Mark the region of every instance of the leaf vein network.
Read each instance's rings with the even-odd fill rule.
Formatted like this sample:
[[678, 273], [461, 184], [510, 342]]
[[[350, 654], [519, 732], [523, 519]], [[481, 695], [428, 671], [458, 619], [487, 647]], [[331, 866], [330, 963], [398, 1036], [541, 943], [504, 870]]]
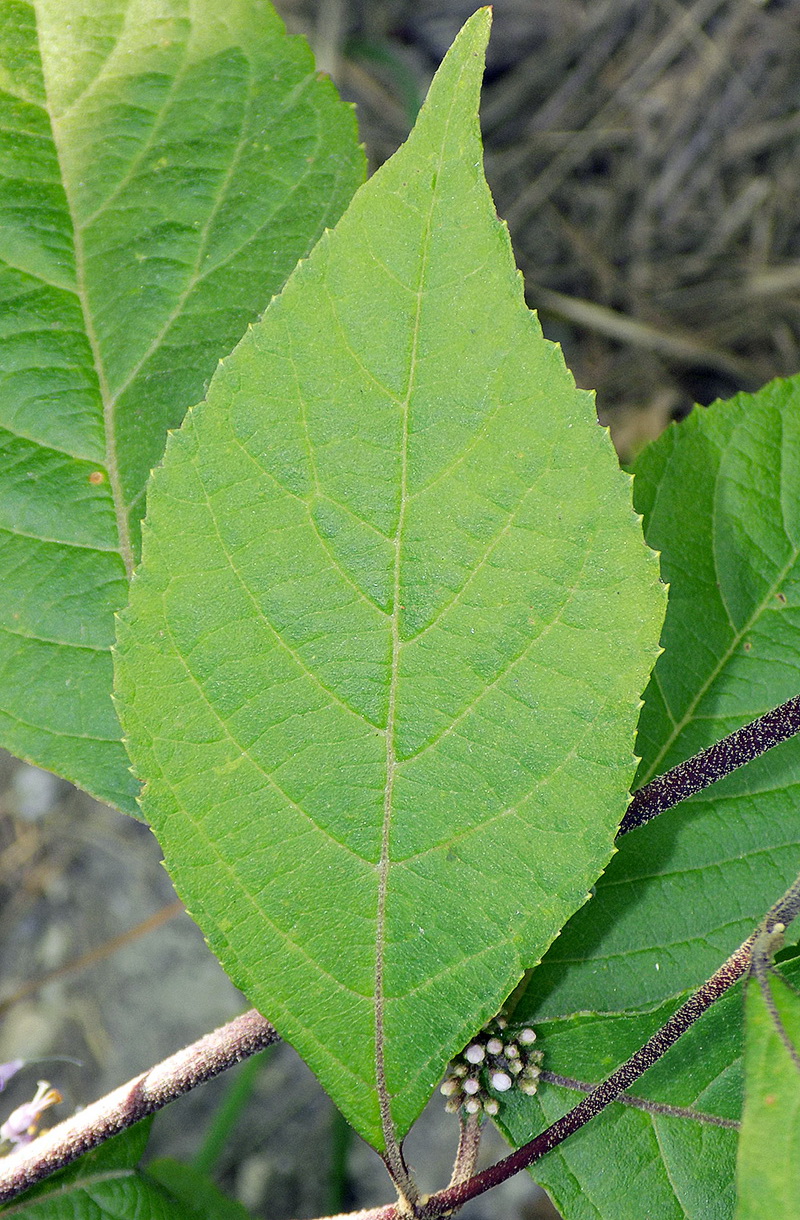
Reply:
[[308, 513], [308, 521], [311, 529], [329, 560], [333, 568], [357, 595], [359, 599], [388, 618], [389, 614], [376, 600], [368, 595], [355, 581], [349, 573], [344, 569], [332, 550], [329, 541], [321, 534], [309, 504]]
[[119, 746], [123, 748], [120, 739], [116, 736], [112, 738], [102, 737], [93, 734], [77, 731], [72, 727], [67, 730], [62, 730], [51, 726], [34, 723], [21, 716], [15, 711], [11, 712], [4, 708], [0, 708], [8, 716], [21, 726], [39, 733], [44, 732], [52, 737], [69, 741], [76, 740]]
[[[95, 88], [98, 83], [106, 74], [110, 64], [118, 49], [128, 28], [128, 19], [131, 15], [131, 5], [125, 5], [125, 20], [119, 32], [110, 45], [106, 53], [102, 58], [97, 60], [94, 75], [88, 79], [81, 91], [75, 95], [70, 104], [58, 115], [59, 119], [63, 119], [71, 110], [76, 109]], [[37, 0], [33, 0], [35, 9]]]
[[[531, 829], [521, 810], [534, 796], [538, 789], [546, 786], [563, 771], [564, 767], [577, 756], [580, 746], [587, 738], [591, 738], [593, 730], [593, 722], [590, 722], [572, 746], [558, 763], [545, 775], [537, 779], [522, 793], [517, 801], [482, 819], [477, 823], [432, 844], [426, 848], [394, 861], [398, 864], [406, 864], [440, 849], [444, 846], [450, 846], [463, 841], [479, 831], [483, 832], [494, 823], [513, 817], [519, 821], [525, 834]], [[413, 754], [408, 761], [414, 759]], [[467, 737], [462, 739], [469, 742]]]
[[406, 406], [403, 396], [398, 394], [381, 381], [367, 366], [361, 357], [353, 347], [345, 332], [343, 322], [340, 315], [336, 300], [327, 284], [322, 282], [319, 289], [328, 297], [331, 318], [337, 330], [340, 341], [358, 369], [363, 372], [378, 390], [404, 411]]
[[763, 856], [772, 859], [774, 852], [796, 848], [796, 839], [793, 835], [785, 841], [737, 852], [733, 854], [695, 865], [678, 868], [643, 872], [620, 878], [609, 878], [607, 873], [603, 879], [603, 891], [616, 887], [637, 885], [644, 882], [669, 880], [697, 874], [708, 874], [709, 870], [719, 871], [736, 864], [749, 865], [753, 859]]
[[99, 653], [108, 653], [110, 646], [104, 646], [88, 644], [82, 644], [75, 641], [65, 639], [63, 640], [14, 628], [6, 624], [0, 624], [0, 632], [15, 638], [30, 640], [60, 648], [71, 648], [80, 652]]
[[[188, 57], [189, 49], [188, 40], [184, 43], [182, 63], [172, 77], [168, 90], [157, 111], [153, 112], [150, 128], [147, 136], [130, 162], [126, 170], [109, 193], [94, 211], [83, 218], [78, 227], [84, 232], [101, 216], [109, 210], [114, 200], [120, 196], [126, 188], [134, 179], [136, 173], [152, 150], [158, 135], [162, 131], [173, 98], [182, 83], [188, 69]], [[82, 95], [76, 98], [58, 119], [63, 119], [64, 115], [79, 105], [101, 77], [102, 72], [91, 82]]]
[[[174, 322], [179, 318], [185, 304], [203, 278], [200, 268], [211, 229], [239, 161], [245, 141], [243, 128], [240, 128], [239, 136], [213, 203], [199, 232], [194, 259], [191, 269], [187, 266], [187, 279], [172, 308], [146, 349], [135, 362], [111, 397], [111, 408], [113, 409], [147, 362], [160, 347]], [[229, 258], [206, 273], [211, 274], [236, 256], [238, 250], [231, 254]], [[242, 110], [242, 125], [245, 121], [246, 109]], [[250, 235], [243, 246], [247, 245], [254, 235]]]
[[[326, 555], [332, 567], [364, 603], [386, 615], [386, 611], [357, 584], [353, 578], [344, 568], [333, 551], [328, 540], [323, 536], [314, 517], [313, 506], [309, 498], [297, 496], [305, 505], [308, 524]], [[307, 402], [301, 388], [299, 371], [293, 348], [290, 343], [289, 348], [289, 357], [295, 381], [295, 389], [301, 415], [303, 431], [309, 464], [314, 484], [314, 494], [317, 499], [330, 499], [332, 503], [336, 503], [323, 492], [320, 482], [313, 444], [310, 436], [308, 424]], [[355, 513], [350, 514], [359, 520]]]
[[[242, 129], [217, 193], [213, 206], [209, 211], [202, 229], [199, 233], [192, 269], [181, 293], [145, 352], [141, 355], [114, 393], [113, 400], [115, 406], [157, 350], [165, 346], [165, 339], [174, 323], [179, 318], [186, 303], [198, 286], [233, 262], [267, 229], [276, 216], [287, 209], [290, 201], [313, 170], [313, 164], [292, 183], [284, 194], [263, 217], [261, 223], [246, 236], [239, 245], [233, 247], [225, 257], [202, 271], [200, 266], [212, 226], [222, 204], [247, 140]], [[142, 488], [128, 505], [129, 512], [142, 493]], [[248, 114], [243, 109], [242, 124], [246, 121]], [[159, 374], [174, 370], [161, 368]], [[185, 366], [179, 363], [175, 369], [182, 370]], [[306, 85], [311, 78], [305, 78], [301, 84]], [[344, 171], [338, 170], [337, 177]]]
[[253, 756], [249, 749], [237, 740], [227, 723], [211, 701], [180, 650], [170, 628], [165, 615], [165, 620], [176, 655], [183, 666], [190, 681], [197, 691], [202, 701], [220, 726], [224, 734], [240, 753], [267, 782], [270, 787], [316, 831], [345, 852], [362, 863], [372, 866], [373, 863], [339, 840], [327, 830], [318, 824], [308, 812], [285, 791], [270, 772], [265, 769]]
[[371, 522], [356, 512], [348, 505], [339, 500], [320, 488], [317, 493], [316, 498], [322, 501], [326, 501], [331, 504], [353, 520], [369, 530], [380, 539], [387, 542], [392, 542], [391, 536], [387, 535]]
[[334, 691], [325, 685], [314, 671], [310, 669], [297, 652], [283, 637], [281, 633], [271, 622], [241, 574], [222, 536], [217, 519], [202, 481], [202, 472], [198, 471], [198, 481], [203, 488], [210, 517], [214, 527], [214, 533], [223, 554], [228, 562], [229, 568], [246, 597], [250, 602], [258, 618], [268, 629], [278, 644], [291, 658], [304, 675], [333, 702], [371, 728], [381, 731], [381, 726], [373, 723], [363, 713], [352, 707]]
[[29, 268], [10, 260], [4, 252], [2, 263], [4, 269], [15, 272], [40, 284], [59, 292], [65, 292], [77, 297], [77, 290], [74, 282], [56, 282], [43, 275], [38, 270], [34, 272]]
[[[223, 856], [215, 840], [209, 836], [202, 824], [190, 812], [181, 801], [173, 785], [168, 780], [162, 779], [172, 794], [178, 807], [197, 835], [217, 860], [220, 870], [229, 876], [231, 887], [241, 893], [252, 908], [274, 932], [278, 939], [295, 952], [318, 974], [330, 980], [335, 987], [358, 998], [367, 1000], [371, 998], [360, 993], [349, 987], [333, 975], [305, 950], [303, 946], [294, 940], [275, 923], [237, 876], [235, 869]], [[187, 670], [188, 675], [193, 680], [191, 673]]]
[[516, 507], [507, 513], [506, 518], [493, 536], [487, 539], [482, 553], [462, 584], [453, 594], [450, 600], [441, 606], [432, 619], [413, 636], [408, 638], [404, 643], [416, 642], [435, 626], [453, 607], [460, 603], [470, 586], [487, 565], [492, 554], [500, 544], [510, 533], [516, 518], [522, 510], [528, 497], [534, 493], [538, 483], [547, 471], [543, 470], [531, 486], [524, 490]]
[[0, 533], [6, 533], [16, 537], [26, 538], [39, 542], [80, 550], [84, 550], [104, 555], [121, 555], [121, 548], [112, 546], [104, 547], [94, 543], [87, 543], [62, 539], [41, 534], [36, 534], [17, 528], [10, 530], [0, 526]]
[[[39, 456], [43, 454], [56, 454], [82, 464], [88, 464], [103, 465], [105, 458], [101, 455], [94, 463], [92, 457], [52, 444], [49, 440], [46, 444], [39, 438], [21, 430], [15, 425], [13, 429], [0, 424], [0, 430], [6, 432], [10, 437], [35, 446], [40, 452]], [[47, 369], [41, 369], [40, 372], [47, 372]]]
[[40, 98], [36, 98], [27, 92], [18, 88], [14, 89], [4, 86], [0, 91], [0, 97], [5, 96], [20, 101], [34, 109], [40, 110], [47, 114], [47, 108]]
[[498, 940], [490, 945], [484, 945], [472, 952], [464, 954], [455, 961], [448, 963], [432, 973], [426, 972], [423, 980], [407, 989], [398, 992], [387, 998], [388, 1002], [396, 999], [412, 997], [424, 991], [433, 984], [449, 975], [456, 974], [466, 966], [485, 957], [491, 958], [498, 953], [498, 950], [507, 947], [512, 949], [519, 962], [520, 960], [519, 951], [512, 938], [503, 933]]
[[484, 438], [485, 430], [495, 419], [498, 414], [508, 405], [504, 402], [499, 397], [494, 408], [482, 417], [481, 426], [474, 434], [467, 444], [461, 449], [451, 462], [440, 470], [426, 483], [421, 485], [413, 492], [408, 495], [409, 503], [415, 501], [453, 473], [467, 460]]
[[[518, 664], [526, 659], [531, 651], [542, 642], [561, 621], [563, 614], [569, 606], [575, 593], [596, 537], [595, 530], [586, 548], [581, 568], [562, 605], [552, 619], [536, 637], [528, 639], [520, 650], [509, 658], [493, 679], [482, 688], [471, 702], [458, 713], [449, 724], [412, 754], [404, 756], [403, 762], [418, 758], [432, 749], [445, 737], [452, 733], [456, 726], [474, 711], [480, 704], [512, 671]], [[513, 693], [508, 692], [510, 697], [514, 698]]]

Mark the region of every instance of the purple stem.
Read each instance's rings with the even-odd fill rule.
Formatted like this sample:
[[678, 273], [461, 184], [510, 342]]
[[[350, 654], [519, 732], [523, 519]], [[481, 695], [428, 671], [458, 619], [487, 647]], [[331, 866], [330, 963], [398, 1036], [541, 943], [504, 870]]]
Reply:
[[800, 695], [790, 699], [654, 779], [635, 793], [620, 826], [617, 838], [648, 822], [661, 813], [707, 787], [800, 731]]

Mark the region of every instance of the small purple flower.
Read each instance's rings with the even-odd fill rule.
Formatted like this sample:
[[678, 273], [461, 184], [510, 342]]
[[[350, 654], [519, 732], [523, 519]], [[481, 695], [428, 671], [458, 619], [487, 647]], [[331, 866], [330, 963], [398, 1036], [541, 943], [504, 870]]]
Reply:
[[60, 1103], [63, 1099], [60, 1093], [45, 1081], [39, 1081], [34, 1099], [16, 1108], [0, 1128], [0, 1139], [18, 1145], [29, 1144], [36, 1135], [40, 1118], [43, 1111], [53, 1105]]
[[16, 1059], [0, 1065], [0, 1092], [4, 1089], [9, 1080], [24, 1066], [25, 1061], [21, 1059]]

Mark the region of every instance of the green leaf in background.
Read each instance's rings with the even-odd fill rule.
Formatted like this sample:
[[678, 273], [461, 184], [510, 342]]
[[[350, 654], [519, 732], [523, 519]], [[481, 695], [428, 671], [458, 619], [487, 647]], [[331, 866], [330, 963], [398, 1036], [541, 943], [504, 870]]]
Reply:
[[793, 1059], [780, 1035], [757, 981], [750, 980], [746, 994], [745, 1075], [745, 1100], [737, 1169], [738, 1203], [735, 1220], [792, 1220], [800, 1214], [800, 1070], [797, 1061], [797, 1050], [800, 1046], [800, 994], [780, 975], [771, 975], [767, 983], [785, 1031], [796, 1050]]
[[[548, 1192], [566, 1220], [733, 1220], [737, 1130], [681, 1117], [651, 1113], [615, 1103], [530, 1168], [532, 1175]], [[630, 1093], [660, 1104], [686, 1108], [727, 1120], [738, 1120], [741, 1107], [741, 989], [737, 987], [700, 1019], [670, 1052], [639, 1080]], [[536, 1024], [546, 1070], [594, 1084], [602, 1080], [639, 1048], [687, 998], [686, 993], [646, 1013], [630, 1011], [610, 1017], [588, 1014]], [[542, 1082], [535, 1098], [513, 1093], [503, 1105], [499, 1122], [515, 1147], [525, 1143], [581, 1100], [582, 1094]], [[519, 1006], [513, 1020], [526, 1021], [524, 1006]]]
[[[566, 1220], [676, 1220], [731, 1220], [734, 1204], [734, 1182], [737, 1130], [685, 1118], [651, 1113], [615, 1103], [531, 1168], [532, 1176], [547, 1190]], [[713, 1007], [666, 1056], [638, 1081], [631, 1093], [663, 1105], [690, 1108], [722, 1119], [737, 1120], [741, 1109], [741, 989], [736, 989]], [[687, 998], [684, 994], [647, 1013], [628, 1012], [611, 1017], [589, 1014], [537, 1024], [545, 1069], [594, 1084], [607, 1076], [645, 1042]], [[516, 1147], [523, 1144], [581, 1100], [582, 1094], [543, 1083], [535, 1099], [511, 1094], [501, 1110], [501, 1126]], [[526, 1020], [522, 1006], [513, 1019]]]
[[[695, 412], [684, 422], [673, 426], [640, 457], [635, 467], [634, 502], [644, 515], [646, 540], [662, 553], [662, 575], [671, 587], [661, 655], [646, 693], [637, 746], [643, 756], [636, 787], [800, 691], [800, 377]], [[644, 827], [625, 836], [593, 899], [571, 922], [532, 978], [529, 1011], [538, 1018], [583, 1010], [614, 1011], [646, 1007], [702, 982], [748, 934], [796, 876], [800, 865], [800, 738], [792, 739]]]
[[410, 141], [360, 190], [338, 227], [325, 237], [214, 377], [208, 396], [171, 440], [149, 497], [143, 561], [118, 633], [118, 706], [138, 774], [148, 782], [142, 808], [156, 830], [177, 887], [231, 977], [305, 1057], [351, 1123], [381, 1148], [380, 1092], [401, 1136], [421, 1110], [450, 1056], [500, 1005], [525, 968], [537, 960], [608, 860], [625, 801], [640, 694], [655, 654], [664, 596], [608, 439], [525, 303], [505, 227], [496, 216], [483, 174], [477, 108], [490, 16], [483, 9], [468, 22], [438, 73]]
[[135, 788], [111, 701], [113, 614], [125, 602], [149, 471], [161, 458], [166, 432], [203, 393], [219, 358], [230, 350], [324, 228], [338, 218], [364, 173], [352, 112], [338, 99], [330, 82], [317, 80], [308, 46], [286, 35], [271, 5], [261, 0], [153, 0], [145, 6], [129, 0], [6, 0], [0, 7], [0, 745], [135, 813]]
[[29, 1220], [247, 1220], [248, 1214], [240, 1204], [225, 1197], [208, 1177], [200, 1172], [167, 1160], [154, 1162], [152, 1168], [142, 1169], [138, 1164], [145, 1152], [152, 1120], [144, 1120], [85, 1155], [66, 1168], [30, 1189], [13, 1202], [0, 1209], [0, 1215], [20, 1215]]
[[242, 1204], [225, 1196], [206, 1174], [192, 1166], [170, 1158], [161, 1158], [147, 1165], [147, 1178], [158, 1183], [175, 1199], [179, 1200], [191, 1209], [191, 1215], [199, 1220], [248, 1220], [248, 1213]]

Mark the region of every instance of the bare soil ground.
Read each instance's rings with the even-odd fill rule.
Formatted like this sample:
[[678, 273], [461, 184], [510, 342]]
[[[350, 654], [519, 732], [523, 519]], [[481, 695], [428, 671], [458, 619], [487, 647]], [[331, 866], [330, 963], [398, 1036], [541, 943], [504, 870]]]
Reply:
[[[560, 341], [579, 385], [597, 390], [599, 412], [626, 457], [666, 424], [700, 403], [800, 371], [800, 0], [497, 0], [483, 106], [487, 169], [499, 214], [507, 219], [531, 306], [539, 310], [548, 335]], [[70, 1106], [85, 1103], [241, 1010], [243, 1002], [209, 955], [197, 930], [178, 909], [148, 829], [33, 769], [0, 756], [0, 1059], [64, 1055], [80, 1062], [49, 1061], [29, 1070], [57, 1082]], [[321, 65], [355, 104], [373, 168], [404, 139], [438, 61], [475, 3], [465, 0], [276, 0], [290, 28], [308, 34]], [[221, 1181], [257, 1215], [275, 1220], [323, 1214], [330, 1209], [331, 1107], [288, 1048], [281, 1048], [260, 1073], [252, 1098], [220, 1160]], [[157, 1151], [191, 1157], [229, 1084], [220, 1080], [170, 1108], [156, 1128]], [[390, 1199], [382, 1166], [357, 1140], [349, 1149], [342, 1207]], [[438, 1110], [428, 1115], [410, 1150], [411, 1160], [429, 1168], [428, 1189], [447, 1179], [454, 1135]], [[474, 1202], [470, 1215], [527, 1220], [548, 1214], [528, 1178]], [[8, 1107], [31, 1092], [31, 1075], [8, 1092]]]
[[[507, 220], [531, 307], [538, 309], [549, 334], [560, 341], [580, 386], [596, 390], [601, 418], [610, 423], [624, 455], [692, 407], [797, 372], [800, 367], [800, 2], [794, 0], [496, 0], [482, 111], [487, 173], [499, 214]], [[356, 105], [373, 167], [388, 157], [402, 139], [436, 66], [464, 19], [478, 6], [473, 0], [280, 0], [278, 6], [291, 28], [307, 33], [321, 62]]]

